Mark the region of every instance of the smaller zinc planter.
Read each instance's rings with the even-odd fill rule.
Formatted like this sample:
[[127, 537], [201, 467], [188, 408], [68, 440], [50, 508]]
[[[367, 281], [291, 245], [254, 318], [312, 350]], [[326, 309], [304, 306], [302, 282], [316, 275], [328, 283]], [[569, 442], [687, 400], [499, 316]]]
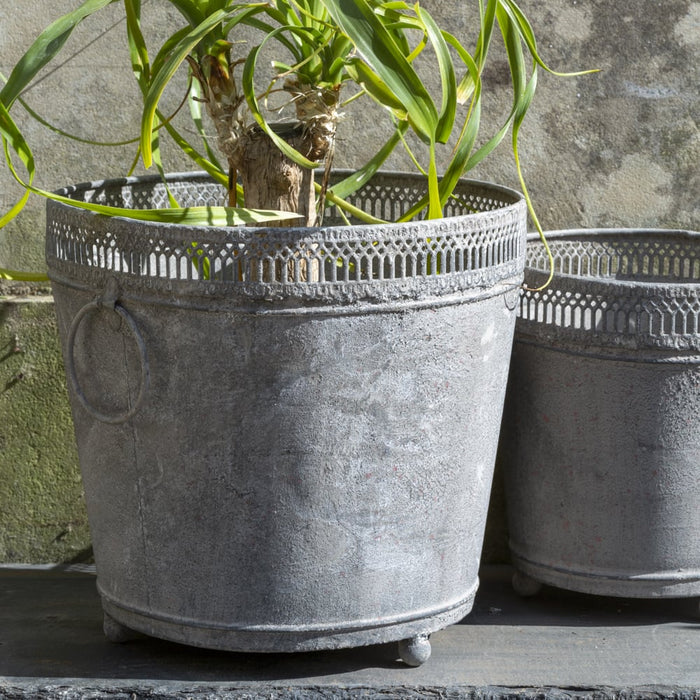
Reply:
[[[557, 231], [548, 235], [556, 266], [552, 284], [543, 291], [526, 291], [521, 297], [502, 448], [504, 461], [511, 554], [517, 571], [513, 584], [523, 595], [537, 592], [539, 582], [588, 593], [632, 597], [700, 597], [700, 234], [686, 231], [654, 230]], [[542, 244], [530, 241], [525, 284], [536, 289], [547, 278], [548, 260]]]
[[[342, 225], [328, 211], [327, 226], [311, 228], [205, 228], [105, 217], [61, 203], [48, 203], [47, 260], [56, 302], [107, 635], [120, 641], [132, 630], [196, 646], [243, 651], [289, 652], [364, 645], [399, 640], [402, 659], [416, 666], [430, 655], [429, 634], [465, 617], [474, 599], [525, 253], [525, 203], [520, 195], [504, 188], [464, 182], [451, 218], [402, 224]], [[160, 207], [168, 198], [159, 177], [92, 184], [66, 191], [71, 197], [123, 206]], [[424, 195], [424, 178], [386, 174], [376, 178], [353, 201], [384, 216], [399, 215]], [[185, 204], [217, 204], [226, 192], [203, 174], [171, 177], [167, 186]]]

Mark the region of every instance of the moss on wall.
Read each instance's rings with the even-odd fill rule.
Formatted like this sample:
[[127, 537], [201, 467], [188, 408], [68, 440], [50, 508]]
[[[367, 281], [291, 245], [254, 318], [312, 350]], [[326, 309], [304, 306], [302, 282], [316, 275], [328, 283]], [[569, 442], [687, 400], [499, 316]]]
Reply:
[[76, 449], [51, 296], [18, 297], [0, 299], [0, 561], [29, 563], [79, 561], [89, 555], [89, 534], [78, 467]]

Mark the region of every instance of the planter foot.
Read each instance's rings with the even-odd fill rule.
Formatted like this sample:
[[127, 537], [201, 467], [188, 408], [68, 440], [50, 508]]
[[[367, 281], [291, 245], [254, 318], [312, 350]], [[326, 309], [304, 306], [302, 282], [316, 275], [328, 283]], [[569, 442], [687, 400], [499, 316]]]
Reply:
[[542, 588], [542, 584], [529, 576], [516, 569], [512, 577], [512, 587], [517, 594], [522, 597], [532, 597], [538, 594]]
[[418, 635], [418, 636], [400, 641], [398, 644], [399, 654], [402, 661], [409, 666], [418, 667], [428, 660], [431, 654], [431, 645], [429, 639], [429, 635]]
[[141, 637], [139, 633], [123, 625], [108, 614], [104, 612], [103, 629], [105, 635], [110, 642], [119, 644], [135, 640]]

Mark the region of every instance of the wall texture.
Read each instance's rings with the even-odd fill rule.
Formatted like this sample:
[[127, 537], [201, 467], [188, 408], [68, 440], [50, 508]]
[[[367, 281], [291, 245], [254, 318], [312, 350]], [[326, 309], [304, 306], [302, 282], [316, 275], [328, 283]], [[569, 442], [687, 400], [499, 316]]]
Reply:
[[89, 535], [77, 463], [77, 458], [51, 299], [45, 295], [0, 300], [0, 562], [32, 562], [73, 561], [88, 556]]
[[[566, 79], [542, 74], [536, 99], [521, 136], [521, 153], [528, 185], [545, 228], [602, 227], [676, 227], [700, 229], [700, 0], [637, 0], [633, 3], [612, 3], [605, 0], [520, 0], [537, 31], [544, 60], [560, 71], [599, 67], [599, 74]], [[0, 398], [0, 561], [61, 561], [78, 557], [89, 546], [50, 300], [16, 300], [26, 289], [3, 285], [0, 294]], [[139, 97], [129, 67], [120, 2], [78, 28], [57, 65], [41, 74], [24, 96], [31, 107], [56, 126], [83, 137], [113, 142], [135, 136], [139, 118]], [[48, 190], [79, 181], [125, 175], [136, 149], [133, 144], [115, 148], [98, 148], [63, 140], [24, 119], [19, 105], [13, 111], [34, 148], [39, 173], [36, 182]], [[40, 27], [80, 2], [73, 0], [24, 0], [21, 4], [0, 0], [0, 72], [6, 75]], [[0, 231], [0, 266], [42, 270], [43, 202], [36, 199], [16, 221]], [[348, 111], [338, 138], [337, 166], [356, 166], [366, 159], [377, 128], [377, 114], [367, 107]], [[508, 110], [509, 96], [504, 80], [505, 58], [500, 52], [485, 78], [488, 97], [484, 131], [496, 129]], [[425, 0], [425, 5], [449, 21], [450, 30], [461, 36], [468, 33], [475, 3], [458, 0]], [[473, 176], [518, 186], [507, 142], [491, 161], [477, 168]], [[172, 13], [161, 0], [144, 0], [144, 12], [153, 42], [167, 35]], [[502, 511], [497, 489], [486, 552], [492, 560], [505, 556]], [[0, 173], [0, 212], [8, 209], [20, 191], [3, 169]], [[164, 142], [165, 158], [170, 170], [188, 169], [188, 163]], [[398, 154], [388, 166], [398, 169], [407, 168], [406, 159]], [[174, 108], [182, 95], [173, 89], [165, 103]]]
[[[699, 114], [700, 2], [696, 0], [640, 0], [624, 4], [595, 0], [521, 0], [521, 7], [529, 14], [539, 37], [541, 53], [550, 66], [562, 71], [599, 67], [599, 74], [567, 79], [542, 74], [536, 98], [522, 134], [522, 153], [527, 181], [544, 225], [549, 228], [588, 226], [676, 226], [700, 229], [700, 151]], [[52, 123], [81, 137], [113, 142], [136, 135], [140, 100], [125, 49], [122, 3], [116, 3], [76, 29], [57, 65], [45, 71], [24, 96], [29, 104]], [[24, 118], [18, 105], [15, 112], [35, 147], [39, 184], [49, 189], [82, 180], [124, 175], [133, 157], [136, 147], [95, 148], [42, 132]], [[5, 76], [40, 27], [78, 1], [26, 0], [19, 6], [9, 0], [0, 0], [0, 70]], [[0, 232], [0, 266], [42, 267], [43, 202], [35, 201], [23, 217]], [[361, 108], [348, 110], [338, 138], [337, 164], [358, 165], [368, 156], [377, 128], [377, 115], [365, 100]], [[484, 133], [494, 129], [507, 112], [510, 97], [504, 82], [505, 58], [499, 54], [486, 77], [487, 100]], [[469, 37], [475, 2], [426, 0], [424, 4], [449, 21], [451, 31]], [[507, 142], [491, 161], [478, 168], [474, 176], [518, 185]], [[153, 45], [167, 35], [172, 13], [161, 0], [144, 1], [144, 12]], [[7, 207], [19, 191], [4, 170], [0, 176], [0, 205]], [[163, 139], [167, 163], [171, 171], [190, 167]], [[176, 106], [182, 94], [176, 90], [168, 94], [167, 105]], [[407, 168], [407, 160], [397, 155], [390, 166]]]

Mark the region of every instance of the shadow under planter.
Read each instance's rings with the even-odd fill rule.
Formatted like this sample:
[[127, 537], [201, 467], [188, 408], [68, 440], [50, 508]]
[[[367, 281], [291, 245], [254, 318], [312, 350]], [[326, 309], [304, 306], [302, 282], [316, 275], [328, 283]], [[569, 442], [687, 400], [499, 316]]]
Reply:
[[[192, 228], [102, 217], [62, 204], [48, 203], [47, 259], [55, 296], [107, 634], [116, 641], [127, 639], [131, 630], [191, 645], [241, 651], [300, 651], [398, 641], [406, 663], [419, 665], [430, 654], [429, 633], [461, 619], [472, 610], [525, 253], [525, 208], [520, 194], [495, 186], [464, 182], [445, 219], [386, 225], [346, 225], [329, 210], [324, 228]], [[424, 195], [423, 178], [381, 175], [355, 196], [353, 203], [385, 219], [399, 217]], [[89, 184], [67, 190], [72, 197], [144, 207], [164, 206], [168, 195], [157, 177]], [[172, 176], [168, 186], [183, 205], [220, 204], [225, 193], [203, 175]]]
[[[513, 585], [524, 594], [536, 594], [540, 582], [587, 593], [631, 597], [700, 597], [700, 242], [700, 233], [665, 230], [558, 231], [548, 234], [556, 268], [552, 284], [543, 291], [527, 291], [521, 296], [501, 450], [504, 469], [511, 555], [517, 570]], [[525, 283], [533, 289], [547, 278], [548, 262], [544, 247], [534, 239], [529, 241]]]

